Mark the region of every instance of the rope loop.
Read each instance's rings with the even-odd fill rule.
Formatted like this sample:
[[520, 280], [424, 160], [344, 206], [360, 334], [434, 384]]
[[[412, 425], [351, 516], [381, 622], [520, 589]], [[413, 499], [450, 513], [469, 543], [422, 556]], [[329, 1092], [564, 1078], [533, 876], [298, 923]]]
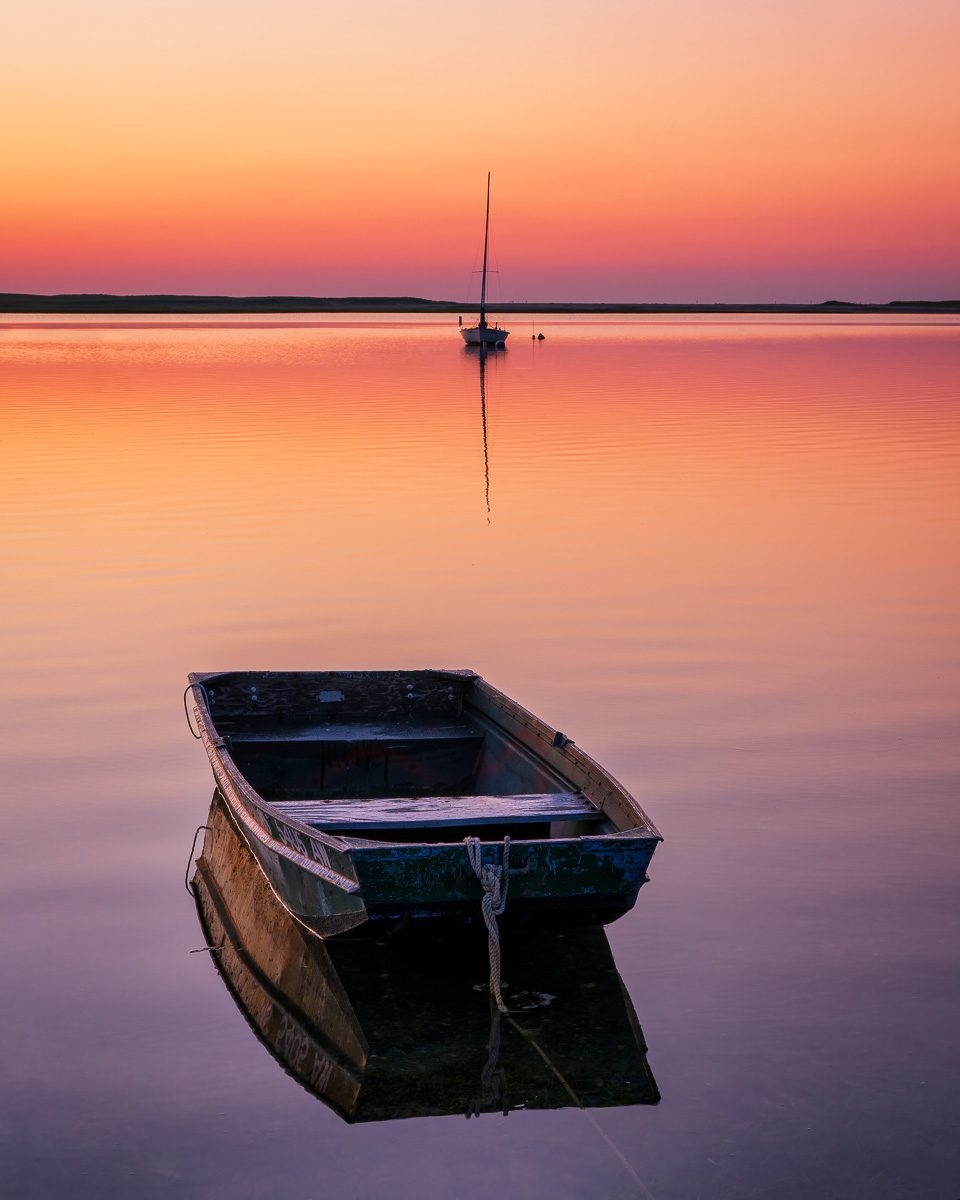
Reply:
[[503, 866], [491, 863], [485, 865], [482, 860], [482, 843], [478, 837], [468, 837], [464, 839], [469, 862], [482, 886], [484, 892], [481, 903], [481, 909], [488, 932], [488, 947], [491, 971], [490, 978], [490, 988], [500, 1012], [509, 1012], [503, 1001], [501, 991], [501, 967], [499, 933], [496, 918], [504, 912], [509, 882], [509, 861], [510, 837], [504, 836]]
[[193, 737], [197, 740], [201, 740], [201, 735], [194, 731], [193, 724], [191, 723], [189, 711], [187, 707], [187, 693], [193, 688], [199, 688], [203, 695], [209, 709], [209, 698], [207, 694], [205, 686], [201, 683], [189, 683], [184, 691], [183, 698], [183, 704], [188, 726]]

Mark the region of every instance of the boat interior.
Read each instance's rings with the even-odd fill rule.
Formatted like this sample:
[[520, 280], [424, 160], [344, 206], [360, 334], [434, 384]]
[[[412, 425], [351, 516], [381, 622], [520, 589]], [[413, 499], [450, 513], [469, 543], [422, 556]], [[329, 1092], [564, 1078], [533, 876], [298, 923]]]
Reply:
[[260, 797], [280, 813], [342, 838], [395, 842], [454, 842], [473, 835], [485, 840], [563, 838], [616, 831], [612, 824], [584, 795], [470, 703], [471, 674], [421, 671], [336, 673], [252, 672], [200, 677], [216, 733], [224, 738], [234, 763]]

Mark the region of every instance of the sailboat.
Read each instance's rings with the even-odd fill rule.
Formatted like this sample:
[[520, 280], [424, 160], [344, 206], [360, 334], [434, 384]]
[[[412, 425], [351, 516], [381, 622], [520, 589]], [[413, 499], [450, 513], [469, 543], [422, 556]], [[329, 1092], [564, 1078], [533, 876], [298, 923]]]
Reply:
[[503, 345], [509, 332], [501, 329], [496, 325], [492, 328], [486, 323], [485, 304], [489, 223], [490, 193], [490, 172], [488, 171], [485, 229], [479, 320], [477, 326], [460, 329], [461, 335], [468, 345]]

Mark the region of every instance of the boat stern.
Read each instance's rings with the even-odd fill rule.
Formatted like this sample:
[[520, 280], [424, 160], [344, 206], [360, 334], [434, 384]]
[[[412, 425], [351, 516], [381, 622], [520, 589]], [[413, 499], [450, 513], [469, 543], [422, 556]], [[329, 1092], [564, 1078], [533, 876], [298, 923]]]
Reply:
[[[507, 864], [508, 888], [503, 921], [552, 925], [577, 924], [608, 924], [631, 909], [647, 877], [646, 870], [660, 836], [636, 834], [584, 836], [574, 838], [511, 842]], [[483, 891], [463, 843], [373, 845], [364, 849], [353, 843], [353, 862], [371, 922], [429, 917], [479, 918]], [[482, 864], [504, 866], [504, 842], [481, 842]]]

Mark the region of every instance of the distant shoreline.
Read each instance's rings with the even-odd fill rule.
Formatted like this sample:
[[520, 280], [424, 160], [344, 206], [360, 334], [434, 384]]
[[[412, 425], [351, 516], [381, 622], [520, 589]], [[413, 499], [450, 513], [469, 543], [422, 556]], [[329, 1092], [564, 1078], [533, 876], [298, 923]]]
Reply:
[[[350, 297], [328, 298], [277, 296], [243, 297], [216, 296], [72, 294], [52, 295], [0, 293], [0, 313], [129, 314], [305, 314], [309, 313], [418, 314], [438, 313], [465, 314], [478, 312], [478, 304], [428, 300], [414, 297]], [[487, 306], [491, 314], [724, 314], [810, 314], [877, 313], [960, 314], [960, 301], [927, 301], [899, 300], [881, 304], [828, 301], [816, 304], [653, 304], [552, 302], [536, 303], [500, 303]]]

